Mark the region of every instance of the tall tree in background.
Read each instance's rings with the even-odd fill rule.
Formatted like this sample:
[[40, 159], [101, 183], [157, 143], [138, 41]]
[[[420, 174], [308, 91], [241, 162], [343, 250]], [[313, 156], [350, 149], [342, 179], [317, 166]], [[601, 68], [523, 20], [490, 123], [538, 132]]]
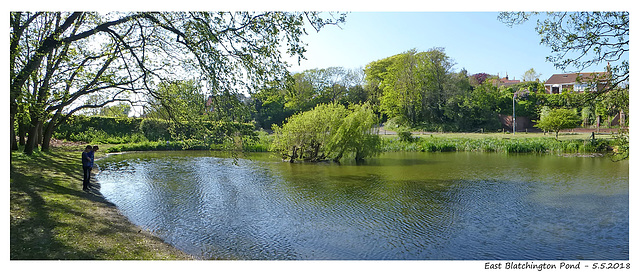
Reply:
[[[579, 71], [583, 71], [591, 66], [610, 62], [615, 63], [610, 67], [611, 79], [605, 91], [611, 90], [620, 84], [629, 81], [629, 61], [624, 59], [629, 50], [629, 12], [547, 12], [543, 20], [538, 19], [536, 29], [541, 38], [541, 44], [548, 46], [553, 53], [546, 58], [558, 68], [565, 71], [572, 67]], [[535, 12], [529, 13], [523, 12], [502, 12], [497, 19], [510, 26], [522, 23], [541, 13]]]
[[[324, 19], [318, 12], [141, 12], [104, 14], [80, 12], [10, 12], [10, 140], [12, 149], [16, 149], [14, 125], [19, 110], [28, 110], [30, 116], [29, 137], [24, 153], [30, 154], [35, 148], [38, 131], [46, 123], [55, 125], [58, 121], [52, 121], [51, 116], [69, 115], [84, 108], [98, 108], [113, 102], [135, 99], [142, 93], [155, 96], [153, 85], [161, 81], [181, 79], [185, 74], [206, 81], [213, 95], [226, 92], [233, 93], [243, 90], [255, 90], [266, 82], [280, 79], [287, 74], [287, 64], [281, 60], [281, 49], [285, 48], [288, 54], [302, 58], [305, 51], [301, 38], [306, 33], [305, 22], [314, 29], [318, 30], [328, 24], [344, 23], [345, 14]], [[95, 104], [85, 104], [86, 96], [98, 93], [109, 93], [108, 100], [100, 101]]]
[[306, 70], [292, 75], [292, 81], [287, 88], [286, 93], [287, 107], [297, 112], [309, 110], [319, 104], [324, 103], [347, 103], [350, 89], [363, 84], [364, 74], [357, 70], [348, 69], [341, 67], [331, 67], [327, 68]]
[[[369, 64], [364, 72], [371, 72], [379, 74], [368, 74], [366, 79], [371, 80], [368, 86], [376, 85], [383, 90], [380, 99], [380, 109], [391, 118], [397, 117], [401, 123], [405, 123], [413, 126], [422, 122], [433, 123], [442, 123], [444, 119], [444, 108], [448, 100], [457, 92], [451, 69], [455, 63], [444, 53], [444, 48], [435, 48], [425, 52], [419, 52], [412, 50]], [[376, 84], [375, 80], [381, 82]]]
[[523, 82], [534, 81], [538, 82], [541, 75], [534, 70], [534, 68], [532, 68], [528, 70], [522, 75], [522, 80]]
[[204, 95], [201, 91], [201, 85], [194, 80], [178, 80], [174, 81], [167, 81], [159, 83], [156, 91], [154, 91], [155, 95], [145, 106], [144, 115], [148, 117], [166, 120], [174, 120], [181, 121], [199, 119], [205, 112], [205, 105], [206, 101]]

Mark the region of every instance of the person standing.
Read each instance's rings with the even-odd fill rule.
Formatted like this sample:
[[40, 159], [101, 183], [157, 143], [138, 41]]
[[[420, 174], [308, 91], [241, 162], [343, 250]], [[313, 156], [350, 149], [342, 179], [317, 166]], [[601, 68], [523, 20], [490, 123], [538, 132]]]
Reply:
[[91, 145], [87, 145], [82, 155], [83, 178], [83, 188], [84, 192], [89, 190], [89, 185], [90, 175], [93, 163], [93, 149]]
[[95, 154], [99, 149], [100, 148], [96, 145], [92, 147], [92, 150], [90, 154], [91, 160], [91, 167], [93, 168], [95, 166], [94, 159]]

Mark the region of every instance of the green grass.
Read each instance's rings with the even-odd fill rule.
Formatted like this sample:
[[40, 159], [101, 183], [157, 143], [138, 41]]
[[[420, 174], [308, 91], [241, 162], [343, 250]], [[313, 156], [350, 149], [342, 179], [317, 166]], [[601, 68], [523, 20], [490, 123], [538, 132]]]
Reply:
[[99, 184], [95, 183], [91, 192], [82, 192], [81, 187], [82, 173], [80, 163], [80, 151], [56, 151], [49, 153], [37, 153], [30, 157], [18, 152], [12, 152], [10, 170], [10, 260], [23, 260], [42, 259], [46, 260], [93, 259], [107, 259], [111, 260], [132, 259], [154, 260], [159, 259], [191, 259], [191, 257], [168, 245], [148, 232], [137, 227], [120, 214], [115, 206], [104, 199], [98, 190]]
[[[555, 133], [535, 133], [531, 132], [527, 133], [521, 132], [517, 132], [515, 135], [511, 133], [430, 133], [426, 132], [423, 134], [420, 132], [416, 132], [411, 135], [414, 137], [430, 137], [432, 136], [442, 138], [457, 138], [480, 139], [484, 139], [488, 138], [491, 139], [495, 138], [500, 139], [516, 139], [539, 138], [544, 138], [555, 139]], [[583, 140], [588, 139], [591, 135], [591, 133], [565, 132], [560, 132], [558, 140], [562, 141], [565, 140]], [[597, 134], [595, 139], [612, 139], [612, 134]], [[389, 139], [397, 136], [396, 135], [380, 135]]]
[[611, 143], [610, 136], [605, 139], [598, 137], [593, 141], [589, 139], [590, 134], [566, 134], [557, 141], [554, 136], [544, 135], [540, 133], [522, 134], [504, 134], [500, 133], [490, 134], [458, 133], [447, 133], [445, 134], [413, 135], [413, 141], [402, 141], [399, 137], [395, 136], [387, 135], [383, 137], [383, 151], [389, 152], [398, 151], [437, 152], [464, 151], [494, 152], [511, 153], [594, 153], [605, 152], [607, 148]]

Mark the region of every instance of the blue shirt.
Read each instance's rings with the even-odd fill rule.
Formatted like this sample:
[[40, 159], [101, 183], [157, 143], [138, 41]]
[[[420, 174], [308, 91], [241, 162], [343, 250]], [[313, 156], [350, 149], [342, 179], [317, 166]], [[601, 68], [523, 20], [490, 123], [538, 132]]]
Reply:
[[92, 167], [93, 163], [93, 156], [92, 152], [83, 152], [82, 155], [82, 163], [83, 167]]
[[90, 156], [91, 166], [89, 167], [93, 167], [94, 165], [94, 155], [95, 151], [90, 151], [89, 153], [88, 151], [89, 158]]

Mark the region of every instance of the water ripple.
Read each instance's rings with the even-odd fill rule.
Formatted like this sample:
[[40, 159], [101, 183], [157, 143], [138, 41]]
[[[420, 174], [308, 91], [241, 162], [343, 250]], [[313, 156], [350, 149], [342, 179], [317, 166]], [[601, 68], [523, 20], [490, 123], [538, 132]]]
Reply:
[[[603, 177], [601, 181], [594, 181], [593, 173], [587, 171], [593, 186], [583, 186], [576, 172], [562, 172], [552, 176], [537, 174], [541, 179], [532, 181], [533, 163], [516, 161], [530, 174], [504, 172], [500, 161], [485, 174], [471, 163], [481, 161], [472, 155], [442, 155], [427, 158], [434, 163], [421, 163], [419, 157], [412, 155], [409, 165], [376, 162], [366, 166], [274, 163], [266, 159], [258, 160], [236, 159], [203, 155], [191, 156], [180, 153], [152, 153], [150, 157], [112, 156], [101, 162], [102, 171], [99, 176], [104, 195], [118, 206], [132, 222], [151, 231], [183, 251], [203, 258], [236, 259], [540, 259], [628, 259], [628, 185], [624, 175]], [[446, 167], [455, 163], [452, 169], [469, 169], [474, 174], [464, 177]], [[442, 178], [437, 169], [447, 172], [457, 178]], [[594, 165], [583, 163], [588, 170]]]

